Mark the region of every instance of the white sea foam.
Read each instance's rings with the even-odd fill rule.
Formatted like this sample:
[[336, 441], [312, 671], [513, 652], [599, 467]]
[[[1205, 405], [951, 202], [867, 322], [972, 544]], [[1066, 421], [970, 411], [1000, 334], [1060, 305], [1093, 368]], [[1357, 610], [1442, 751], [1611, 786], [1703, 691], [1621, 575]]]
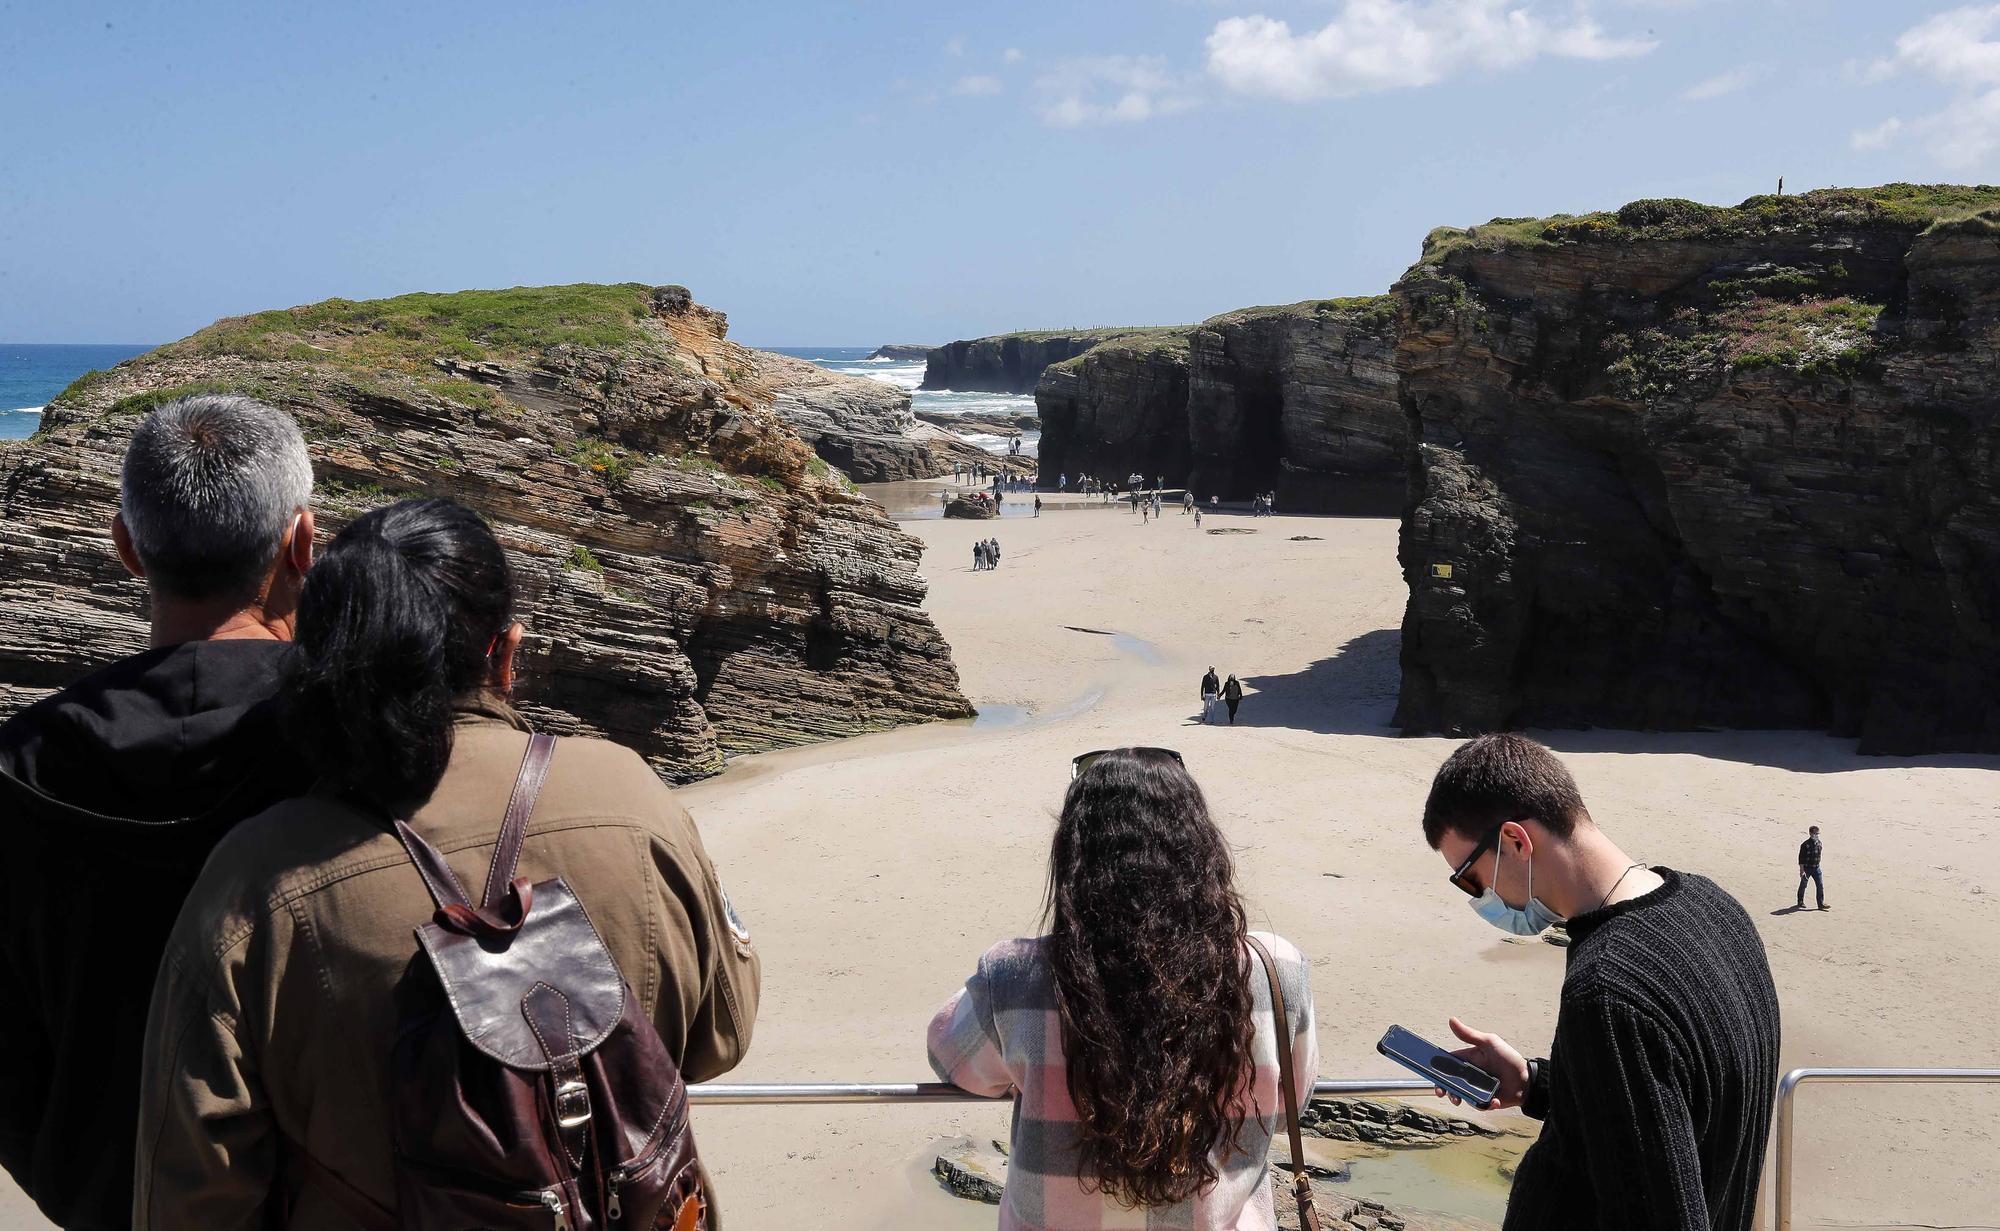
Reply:
[[45, 408], [42, 406], [32, 406], [12, 409], [3, 413], [21, 415], [40, 416]]

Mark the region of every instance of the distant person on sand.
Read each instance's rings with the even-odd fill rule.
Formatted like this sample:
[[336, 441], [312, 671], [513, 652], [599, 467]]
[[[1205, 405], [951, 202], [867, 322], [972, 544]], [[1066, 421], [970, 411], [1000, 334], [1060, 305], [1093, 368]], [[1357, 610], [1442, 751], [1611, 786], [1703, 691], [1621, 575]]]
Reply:
[[1212, 493], [1210, 498], [1209, 505], [1211, 513], [1219, 508], [1219, 494]]
[[1001, 558], [1001, 547], [996, 537], [989, 541], [989, 558], [991, 567], [997, 568]]
[[1038, 518], [1042, 507], [1042, 501], [1038, 493], [1033, 497], [1033, 515]]
[[[282, 738], [273, 719], [302, 589], [314, 557], [313, 472], [305, 442], [291, 415], [244, 396], [203, 394], [167, 401], [138, 421], [124, 452], [118, 512], [106, 532], [124, 568], [145, 583], [150, 647], [112, 662], [19, 711], [0, 728], [0, 808], [12, 870], [0, 954], [11, 1001], [0, 1037], [0, 1161], [54, 1224], [73, 1228], [129, 1227], [146, 1013], [169, 930], [214, 845], [242, 820], [310, 787], [314, 776]], [[79, 648], [102, 657], [124, 638], [85, 625], [77, 631]]]
[[973, 571], [983, 571], [985, 566], [986, 546], [984, 540], [975, 542], [973, 546]]
[[1224, 684], [1221, 694], [1227, 708], [1230, 725], [1234, 725], [1238, 709], [1244, 694], [1240, 683], [1234, 674], [1230, 674]]
[[1801, 845], [1798, 852], [1799, 877], [1796, 908], [1803, 909], [1805, 888], [1809, 879], [1814, 884], [1817, 908], [1822, 911], [1830, 909], [1825, 900], [1821, 866], [1823, 850], [1819, 825], [1810, 826], [1809, 836]]
[[1142, 524], [1148, 521], [1150, 513], [1150, 504], [1146, 503], [1142, 503], [1139, 508]]
[[1217, 716], [1217, 708], [1221, 685], [1214, 666], [1210, 666], [1200, 681], [1200, 696], [1202, 704], [1202, 724], [1211, 724]]
[[[1227, 844], [1176, 752], [1130, 747], [1078, 757], [1050, 854], [1046, 935], [994, 944], [929, 1025], [927, 1054], [938, 1077], [980, 1096], [1017, 1096], [999, 1226], [1026, 1231], [1120, 1226], [1242, 1231], [1276, 1227], [1266, 1154], [1285, 1116], [1277, 1049], [1284, 1047], [1302, 1104], [1318, 1066], [1310, 970], [1299, 950], [1278, 935], [1248, 932]], [[1273, 1009], [1272, 980], [1282, 989], [1283, 1018]]]
[[1562, 922], [1570, 941], [1549, 1059], [1529, 1060], [1505, 1040], [1451, 1019], [1451, 1030], [1468, 1045], [1453, 1054], [1500, 1078], [1493, 1107], [1517, 1107], [1544, 1124], [1540, 1138], [1519, 1162], [1504, 1225], [1508, 1231], [1561, 1227], [1746, 1230], [1752, 1226], [1779, 1072], [1780, 1012], [1764, 946], [1752, 921], [1734, 899], [1705, 877], [1635, 862], [1595, 824], [1568, 769], [1548, 749], [1517, 734], [1474, 738], [1451, 755], [1436, 775], [1423, 815], [1423, 836], [1451, 870], [1450, 880], [1481, 918], [1508, 934], [1527, 938]]
[[1201, 528], [1202, 520], [1202, 511], [1198, 506], [1194, 511], [1194, 524], [1197, 529]]

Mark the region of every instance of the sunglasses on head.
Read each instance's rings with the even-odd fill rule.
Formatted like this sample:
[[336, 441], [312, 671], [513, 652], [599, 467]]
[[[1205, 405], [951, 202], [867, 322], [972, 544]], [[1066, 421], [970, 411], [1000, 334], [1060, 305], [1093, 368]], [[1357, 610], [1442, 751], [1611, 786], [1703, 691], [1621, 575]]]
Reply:
[[1472, 852], [1451, 874], [1450, 883], [1469, 896], [1477, 899], [1485, 889], [1472, 880], [1470, 873], [1481, 857], [1496, 846], [1502, 828], [1508, 823], [1518, 823], [1532, 818], [1528, 816], [1520, 816], [1494, 826], [1476, 845]]
[[1117, 749], [1102, 749], [1081, 754], [1072, 759], [1072, 779], [1077, 778], [1094, 763], [1105, 756], [1115, 752], [1146, 752], [1163, 754], [1170, 757], [1184, 769], [1185, 765], [1184, 759], [1178, 751], [1166, 748], [1137, 747]]

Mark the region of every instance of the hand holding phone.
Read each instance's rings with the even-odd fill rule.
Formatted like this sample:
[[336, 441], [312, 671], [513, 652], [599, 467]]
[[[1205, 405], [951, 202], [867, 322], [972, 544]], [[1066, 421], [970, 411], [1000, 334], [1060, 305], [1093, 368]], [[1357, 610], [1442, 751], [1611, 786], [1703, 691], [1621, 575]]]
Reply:
[[1454, 1103], [1466, 1102], [1480, 1108], [1492, 1106], [1500, 1086], [1500, 1078], [1455, 1053], [1445, 1050], [1398, 1025], [1389, 1028], [1377, 1045], [1380, 1053], [1433, 1082], [1439, 1094], [1452, 1098]]
[[1451, 1054], [1496, 1076], [1500, 1080], [1496, 1095], [1488, 1107], [1494, 1109], [1518, 1107], [1525, 1099], [1529, 1075], [1527, 1062], [1520, 1052], [1500, 1036], [1471, 1028], [1456, 1018], [1452, 1018], [1449, 1026], [1458, 1039], [1469, 1045], [1454, 1050]]

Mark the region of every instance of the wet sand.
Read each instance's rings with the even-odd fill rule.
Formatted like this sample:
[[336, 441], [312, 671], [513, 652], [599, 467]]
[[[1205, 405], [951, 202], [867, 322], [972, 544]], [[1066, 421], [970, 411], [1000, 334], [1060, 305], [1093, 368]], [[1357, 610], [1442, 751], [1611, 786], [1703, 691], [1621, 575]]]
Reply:
[[[1417, 828], [1428, 779], [1455, 741], [1396, 738], [1391, 729], [1402, 596], [1393, 520], [1211, 517], [1201, 534], [1173, 508], [1156, 524], [1100, 507], [997, 522], [920, 521], [933, 612], [983, 717], [753, 758], [682, 793], [765, 957], [765, 991], [752, 1054], [731, 1081], [927, 1080], [923, 1026], [992, 940], [1037, 932], [1047, 842], [1075, 752], [1136, 742], [1180, 748], [1233, 844], [1254, 924], [1284, 933], [1314, 959], [1323, 1077], [1400, 1077], [1372, 1046], [1391, 1021], [1439, 1039], [1452, 1012], [1545, 1053], [1563, 968], [1560, 949], [1505, 940], [1468, 911]], [[1785, 1065], [2000, 1065], [1992, 960], [2000, 942], [2000, 759], [1860, 759], [1849, 743], [1807, 733], [1539, 732], [1567, 756], [1598, 819], [1634, 856], [1709, 875], [1740, 898], [1763, 932], [1785, 1006]], [[695, 1127], [735, 1231], [817, 1228], [992, 1228], [994, 1210], [945, 1196], [925, 1171], [940, 1137], [1005, 1137], [1008, 1109], [998, 1106], [700, 1108]], [[2000, 1205], [2000, 1103], [1983, 1094], [1878, 1087], [1806, 1090], [1801, 1107], [1799, 1214], [1803, 1225], [1992, 1225]], [[1825, 826], [1830, 912], [1792, 914], [1795, 851], [1809, 823]], [[1197, 679], [1208, 664], [1241, 676], [1249, 692], [1235, 728], [1198, 725]], [[1439, 1175], [1402, 1155], [1375, 1173], [1419, 1193]], [[969, 547], [991, 534], [1004, 545], [998, 572], [971, 572]], [[12, 1193], [0, 1199], [0, 1231], [42, 1226]]]

